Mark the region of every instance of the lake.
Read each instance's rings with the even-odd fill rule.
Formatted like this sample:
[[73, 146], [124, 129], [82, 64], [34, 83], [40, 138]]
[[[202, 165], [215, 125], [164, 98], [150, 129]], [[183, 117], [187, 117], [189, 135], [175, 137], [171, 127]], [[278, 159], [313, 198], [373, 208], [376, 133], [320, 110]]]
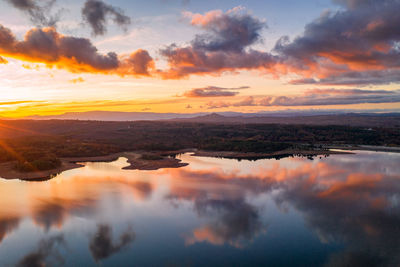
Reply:
[[311, 159], [301, 158], [269, 159], [253, 161], [195, 157], [185, 154], [179, 156], [188, 166], [182, 168], [151, 171], [120, 170], [128, 163], [124, 157], [109, 163], [86, 163], [83, 168], [67, 171], [48, 181], [40, 182], [30, 182], [0, 179], [0, 266], [249, 266], [400, 266], [400, 153], [356, 151], [356, 154], [338, 155]]

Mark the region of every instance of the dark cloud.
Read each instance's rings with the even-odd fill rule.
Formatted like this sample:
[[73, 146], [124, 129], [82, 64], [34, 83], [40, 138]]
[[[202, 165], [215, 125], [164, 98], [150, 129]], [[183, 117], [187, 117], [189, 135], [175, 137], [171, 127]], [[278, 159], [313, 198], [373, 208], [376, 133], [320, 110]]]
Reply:
[[106, 25], [109, 18], [111, 18], [114, 23], [126, 30], [126, 27], [131, 24], [131, 19], [125, 15], [122, 9], [109, 5], [100, 0], [87, 0], [84, 5], [82, 9], [82, 16], [85, 22], [91, 27], [93, 35], [104, 35], [107, 31]]
[[[373, 1], [353, 0], [338, 0], [345, 7], [336, 12], [327, 12], [306, 26], [303, 34], [291, 41], [287, 37], [281, 38], [277, 43], [274, 50], [278, 55], [286, 73], [294, 72], [304, 77], [303, 82], [309, 81], [313, 83], [321, 79], [322, 83], [341, 84], [349, 83], [357, 85], [357, 80], [362, 84], [385, 83], [380, 77], [391, 75], [392, 70], [398, 72], [400, 65], [400, 51], [399, 47], [400, 35], [400, 28], [396, 26], [400, 24], [398, 12], [400, 8], [400, 1], [396, 0]], [[393, 77], [385, 80], [388, 83], [399, 80]], [[376, 80], [367, 76], [371, 72], [379, 79]]]
[[[41, 240], [36, 251], [29, 254], [22, 258], [16, 266], [21, 267], [33, 267], [54, 266], [58, 266], [63, 265], [64, 261], [62, 257], [57, 250], [59, 245], [65, 246], [65, 241], [63, 235], [58, 235], [47, 239]], [[51, 264], [47, 263], [51, 260]]]
[[115, 244], [113, 243], [112, 230], [109, 225], [99, 225], [97, 231], [93, 237], [90, 242], [90, 250], [94, 259], [97, 261], [107, 258], [113, 254], [117, 253], [126, 248], [129, 244], [133, 242], [135, 238], [135, 234], [132, 229], [129, 229], [120, 236], [119, 241]]
[[79, 73], [83, 72], [113, 74], [128, 75], [145, 76], [149, 75], [148, 68], [153, 67], [153, 61], [146, 50], [139, 50], [128, 56], [118, 56], [115, 52], [110, 52], [106, 54], [100, 54], [96, 48], [89, 39], [62, 35], [53, 28], [43, 28], [45, 29], [34, 28], [27, 32], [23, 41], [18, 41], [10, 30], [0, 24], [0, 54], [22, 60], [31, 62], [42, 63], [59, 68], [66, 69], [72, 72]]
[[58, 21], [61, 11], [59, 11], [55, 14], [51, 16], [51, 11], [56, 1], [57, 0], [4, 0], [16, 8], [22, 11], [27, 13], [29, 15], [30, 19], [35, 25], [40, 27], [44, 26], [49, 27], [47, 26], [54, 27]]
[[250, 96], [240, 101], [234, 102], [218, 102], [212, 101], [207, 104], [208, 109], [231, 107], [234, 106], [238, 107], [243, 106], [302, 106], [337, 105], [363, 104], [366, 103], [395, 103], [400, 102], [400, 91], [378, 90], [345, 89], [315, 89], [308, 91], [302, 95], [298, 96], [268, 96], [255, 98]]
[[191, 45], [195, 50], [199, 49], [207, 51], [233, 51], [240, 52], [247, 47], [261, 40], [260, 32], [266, 26], [265, 22], [245, 12], [242, 7], [237, 7], [224, 13], [220, 11], [210, 11], [204, 15], [187, 12], [183, 14], [191, 20], [191, 24], [199, 27], [207, 33], [196, 35], [194, 40], [192, 40]]
[[235, 71], [243, 69], [257, 69], [255, 68], [269, 69], [272, 65], [274, 61], [273, 56], [268, 53], [258, 51], [248, 48], [261, 40], [260, 33], [265, 26], [265, 22], [253, 16], [239, 6], [224, 13], [218, 10], [211, 11], [203, 15], [185, 12], [184, 16], [190, 19], [192, 25], [199, 27], [206, 32], [196, 36], [189, 46], [184, 46], [180, 47], [174, 44], [160, 50], [161, 55], [167, 59], [170, 69], [161, 73], [164, 78], [179, 78], [194, 74], [219, 74], [226, 71]]
[[187, 97], [211, 97], [230, 96], [234, 96], [238, 94], [240, 92], [234, 91], [233, 90], [249, 89], [248, 88], [250, 87], [246, 86], [229, 88], [218, 87], [214, 86], [207, 86], [209, 87], [199, 88], [195, 88], [191, 90], [185, 92], [183, 95]]

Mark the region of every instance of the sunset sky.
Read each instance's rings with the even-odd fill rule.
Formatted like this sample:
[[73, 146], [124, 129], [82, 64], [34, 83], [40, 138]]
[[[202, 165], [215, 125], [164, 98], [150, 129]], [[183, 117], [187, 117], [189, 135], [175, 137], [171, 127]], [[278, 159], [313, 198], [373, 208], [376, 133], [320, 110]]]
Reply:
[[400, 0], [303, 0], [248, 0], [244, 1], [224, 0], [155, 0], [141, 1], [57, 0], [0, 0], [0, 117], [20, 117], [38, 114], [45, 115], [96, 110], [150, 112], [176, 112], [180, 113], [232, 111], [243, 112], [254, 112], [293, 109], [347, 109], [400, 110]]

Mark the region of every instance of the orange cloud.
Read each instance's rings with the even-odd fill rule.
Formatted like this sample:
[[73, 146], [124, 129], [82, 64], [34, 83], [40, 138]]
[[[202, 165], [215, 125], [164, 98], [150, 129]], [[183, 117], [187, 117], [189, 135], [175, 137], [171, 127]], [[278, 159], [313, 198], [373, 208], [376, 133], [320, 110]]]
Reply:
[[28, 31], [25, 36], [23, 41], [18, 41], [13, 34], [10, 29], [0, 25], [0, 54], [4, 56], [13, 58], [24, 61], [38, 63], [42, 63], [51, 68], [54, 67], [67, 70], [74, 73], [96, 73], [126, 75], [141, 76], [150, 76], [149, 69], [154, 68], [153, 60], [146, 50], [139, 50], [129, 55], [118, 55], [114, 52], [110, 52], [106, 54], [100, 54], [95, 46], [88, 39], [62, 35], [53, 28], [34, 28]]

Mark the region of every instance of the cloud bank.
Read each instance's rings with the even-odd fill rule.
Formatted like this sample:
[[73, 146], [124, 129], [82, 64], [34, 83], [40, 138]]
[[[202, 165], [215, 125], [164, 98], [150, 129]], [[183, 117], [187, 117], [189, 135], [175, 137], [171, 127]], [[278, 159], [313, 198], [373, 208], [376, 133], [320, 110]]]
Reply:
[[383, 90], [372, 90], [350, 89], [315, 89], [306, 91], [303, 95], [300, 95], [291, 97], [285, 96], [274, 96], [254, 97], [250, 96], [240, 101], [235, 102], [215, 101], [211, 101], [206, 105], [209, 109], [233, 107], [252, 106], [305, 106], [340, 105], [362, 104], [367, 103], [393, 103], [400, 102], [400, 90], [395, 91]]
[[400, 81], [399, 75], [400, 61], [400, 28], [396, 25], [400, 25], [400, 17], [397, 12], [400, 8], [400, 0], [369, 1], [365, 0], [335, 0], [345, 7], [336, 12], [325, 12], [317, 19], [307, 25], [303, 34], [292, 41], [287, 37], [282, 37], [275, 46], [274, 52], [278, 53], [287, 73], [294, 72], [306, 78], [296, 82], [299, 83], [346, 84], [380, 84]]

